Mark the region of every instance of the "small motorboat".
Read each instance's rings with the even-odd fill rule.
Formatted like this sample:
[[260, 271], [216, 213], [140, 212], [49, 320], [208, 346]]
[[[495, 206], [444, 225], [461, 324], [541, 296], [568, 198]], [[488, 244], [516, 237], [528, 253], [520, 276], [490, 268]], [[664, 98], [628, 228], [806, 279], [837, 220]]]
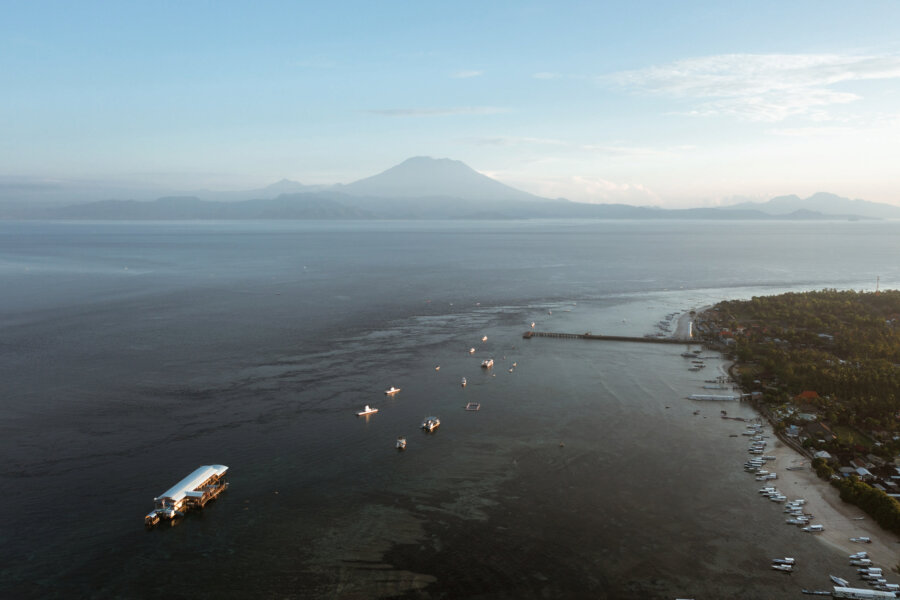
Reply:
[[461, 385], [462, 387], [466, 387], [467, 383], [467, 381], [465, 377], [462, 377], [461, 381]]
[[486, 336], [483, 336], [481, 341], [484, 342], [486, 342], [488, 340], [488, 336], [484, 335]]
[[483, 368], [488, 369], [492, 368], [494, 364], [494, 360], [492, 358], [490, 359], [486, 359], [482, 361], [481, 366]]
[[774, 564], [770, 567], [773, 569], [788, 573], [792, 573], [793, 566], [788, 564]]
[[467, 411], [476, 411], [480, 410], [480, 403], [474, 402], [468, 402], [464, 409]]
[[407, 442], [406, 438], [401, 436], [397, 438], [396, 444], [396, 448], [399, 450], [405, 450], [406, 448]]
[[436, 365], [435, 367], [435, 371], [439, 371], [440, 369], [440, 365]]
[[377, 413], [379, 409], [370, 407], [369, 405], [365, 405], [364, 409], [362, 411], [356, 412], [357, 416], [366, 416], [372, 414]]
[[385, 395], [392, 395], [397, 393], [402, 390], [400, 389], [402, 388], [396, 388], [392, 386], [392, 387], [384, 391]]
[[469, 349], [469, 353], [472, 354], [476, 353], [475, 352], [475, 348], [473, 347]]
[[424, 419], [422, 423], [422, 428], [430, 432], [434, 431], [440, 424], [440, 418], [433, 416], [429, 416]]

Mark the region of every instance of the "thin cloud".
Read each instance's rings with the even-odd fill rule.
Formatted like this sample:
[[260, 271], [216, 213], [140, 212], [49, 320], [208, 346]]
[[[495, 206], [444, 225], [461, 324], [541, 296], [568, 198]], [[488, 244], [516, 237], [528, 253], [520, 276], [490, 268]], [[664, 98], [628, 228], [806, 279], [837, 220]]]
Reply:
[[547, 145], [562, 146], [568, 144], [562, 140], [532, 137], [500, 136], [495, 136], [493, 137], [485, 137], [467, 138], [465, 141], [481, 146], [489, 146], [508, 147], [530, 145]]
[[466, 78], [471, 78], [478, 77], [484, 74], [484, 72], [480, 70], [460, 70], [450, 76], [453, 78], [457, 78], [461, 79]]
[[731, 115], [755, 121], [780, 121], [794, 115], [812, 116], [817, 113], [820, 120], [828, 119], [825, 107], [854, 102], [862, 98], [858, 94], [832, 89], [837, 84], [856, 81], [900, 78], [900, 56], [850, 56], [831, 54], [729, 54], [677, 61], [669, 64], [611, 74], [600, 79], [628, 89], [676, 98], [701, 101], [688, 113], [698, 115]]
[[789, 137], [813, 137], [835, 135], [843, 135], [849, 133], [855, 133], [856, 129], [845, 127], [801, 127], [799, 128], [788, 128], [770, 129], [767, 133], [774, 135]]
[[425, 107], [421, 108], [370, 109], [364, 112], [380, 116], [393, 117], [433, 117], [463, 115], [488, 115], [506, 112], [505, 109], [494, 107], [448, 107], [444, 108], [434, 107]]

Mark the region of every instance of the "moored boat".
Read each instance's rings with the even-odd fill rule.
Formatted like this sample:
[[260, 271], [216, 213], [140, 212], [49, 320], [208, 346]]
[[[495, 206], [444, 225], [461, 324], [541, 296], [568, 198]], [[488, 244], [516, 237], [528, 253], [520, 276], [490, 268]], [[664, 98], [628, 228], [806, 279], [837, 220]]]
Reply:
[[370, 407], [369, 405], [365, 405], [364, 409], [361, 411], [356, 412], [357, 416], [366, 416], [372, 414], [377, 413], [379, 409]]
[[486, 359], [482, 361], [481, 366], [483, 368], [489, 369], [493, 367], [494, 363], [494, 361], [491, 357], [490, 359]]
[[422, 428], [430, 432], [437, 428], [440, 424], [440, 419], [435, 416], [429, 416], [424, 419], [422, 423]]
[[397, 393], [402, 390], [400, 389], [402, 388], [396, 388], [392, 386], [384, 392], [387, 395], [392, 395]]
[[402, 437], [398, 437], [396, 443], [395, 447], [399, 450], [405, 450], [406, 448], [407, 442], [406, 438], [401, 436]]
[[474, 402], [468, 402], [466, 406], [465, 405], [465, 410], [470, 411], [476, 411], [480, 410], [480, 403]]

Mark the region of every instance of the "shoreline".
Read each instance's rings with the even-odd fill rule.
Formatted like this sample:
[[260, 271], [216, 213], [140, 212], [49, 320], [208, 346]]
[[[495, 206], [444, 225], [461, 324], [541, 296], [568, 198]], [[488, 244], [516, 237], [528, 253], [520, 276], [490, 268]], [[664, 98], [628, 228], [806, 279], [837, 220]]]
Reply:
[[[760, 486], [773, 485], [791, 500], [802, 498], [806, 499], [806, 510], [815, 516], [811, 523], [824, 525], [824, 532], [807, 534], [816, 536], [822, 543], [848, 555], [861, 551], [867, 552], [874, 565], [882, 568], [886, 573], [895, 573], [900, 553], [900, 541], [893, 539], [893, 534], [885, 530], [860, 508], [841, 500], [838, 490], [822, 479], [812, 470], [810, 457], [799, 451], [775, 432], [773, 424], [768, 413], [752, 402], [753, 410], [766, 422], [775, 444], [766, 451], [777, 459], [769, 462], [770, 470], [778, 473], [778, 479], [771, 482], [760, 482]], [[723, 367], [736, 387], [737, 383], [731, 370], [738, 365], [735, 361], [726, 360]], [[690, 312], [679, 317], [676, 335], [683, 333], [683, 322], [690, 322]], [[871, 543], [859, 543], [850, 541], [850, 537], [870, 537]], [[802, 465], [804, 469], [787, 471], [785, 467]], [[712, 306], [705, 306], [695, 311], [699, 315]], [[776, 518], [787, 518], [784, 513], [779, 512]], [[855, 567], [848, 567], [848, 571], [855, 572]], [[786, 527], [798, 527], [784, 523]]]

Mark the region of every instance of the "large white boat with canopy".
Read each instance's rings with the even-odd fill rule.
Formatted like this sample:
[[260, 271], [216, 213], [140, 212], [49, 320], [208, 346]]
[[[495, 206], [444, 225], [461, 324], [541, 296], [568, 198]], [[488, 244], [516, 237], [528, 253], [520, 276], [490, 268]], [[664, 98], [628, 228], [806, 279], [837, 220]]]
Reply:
[[145, 525], [152, 526], [158, 523], [162, 519], [170, 520], [184, 515], [188, 510], [195, 508], [203, 508], [207, 502], [217, 497], [229, 484], [223, 480], [229, 468], [223, 465], [206, 465], [198, 468], [161, 495], [154, 499], [154, 509], [145, 516]]

